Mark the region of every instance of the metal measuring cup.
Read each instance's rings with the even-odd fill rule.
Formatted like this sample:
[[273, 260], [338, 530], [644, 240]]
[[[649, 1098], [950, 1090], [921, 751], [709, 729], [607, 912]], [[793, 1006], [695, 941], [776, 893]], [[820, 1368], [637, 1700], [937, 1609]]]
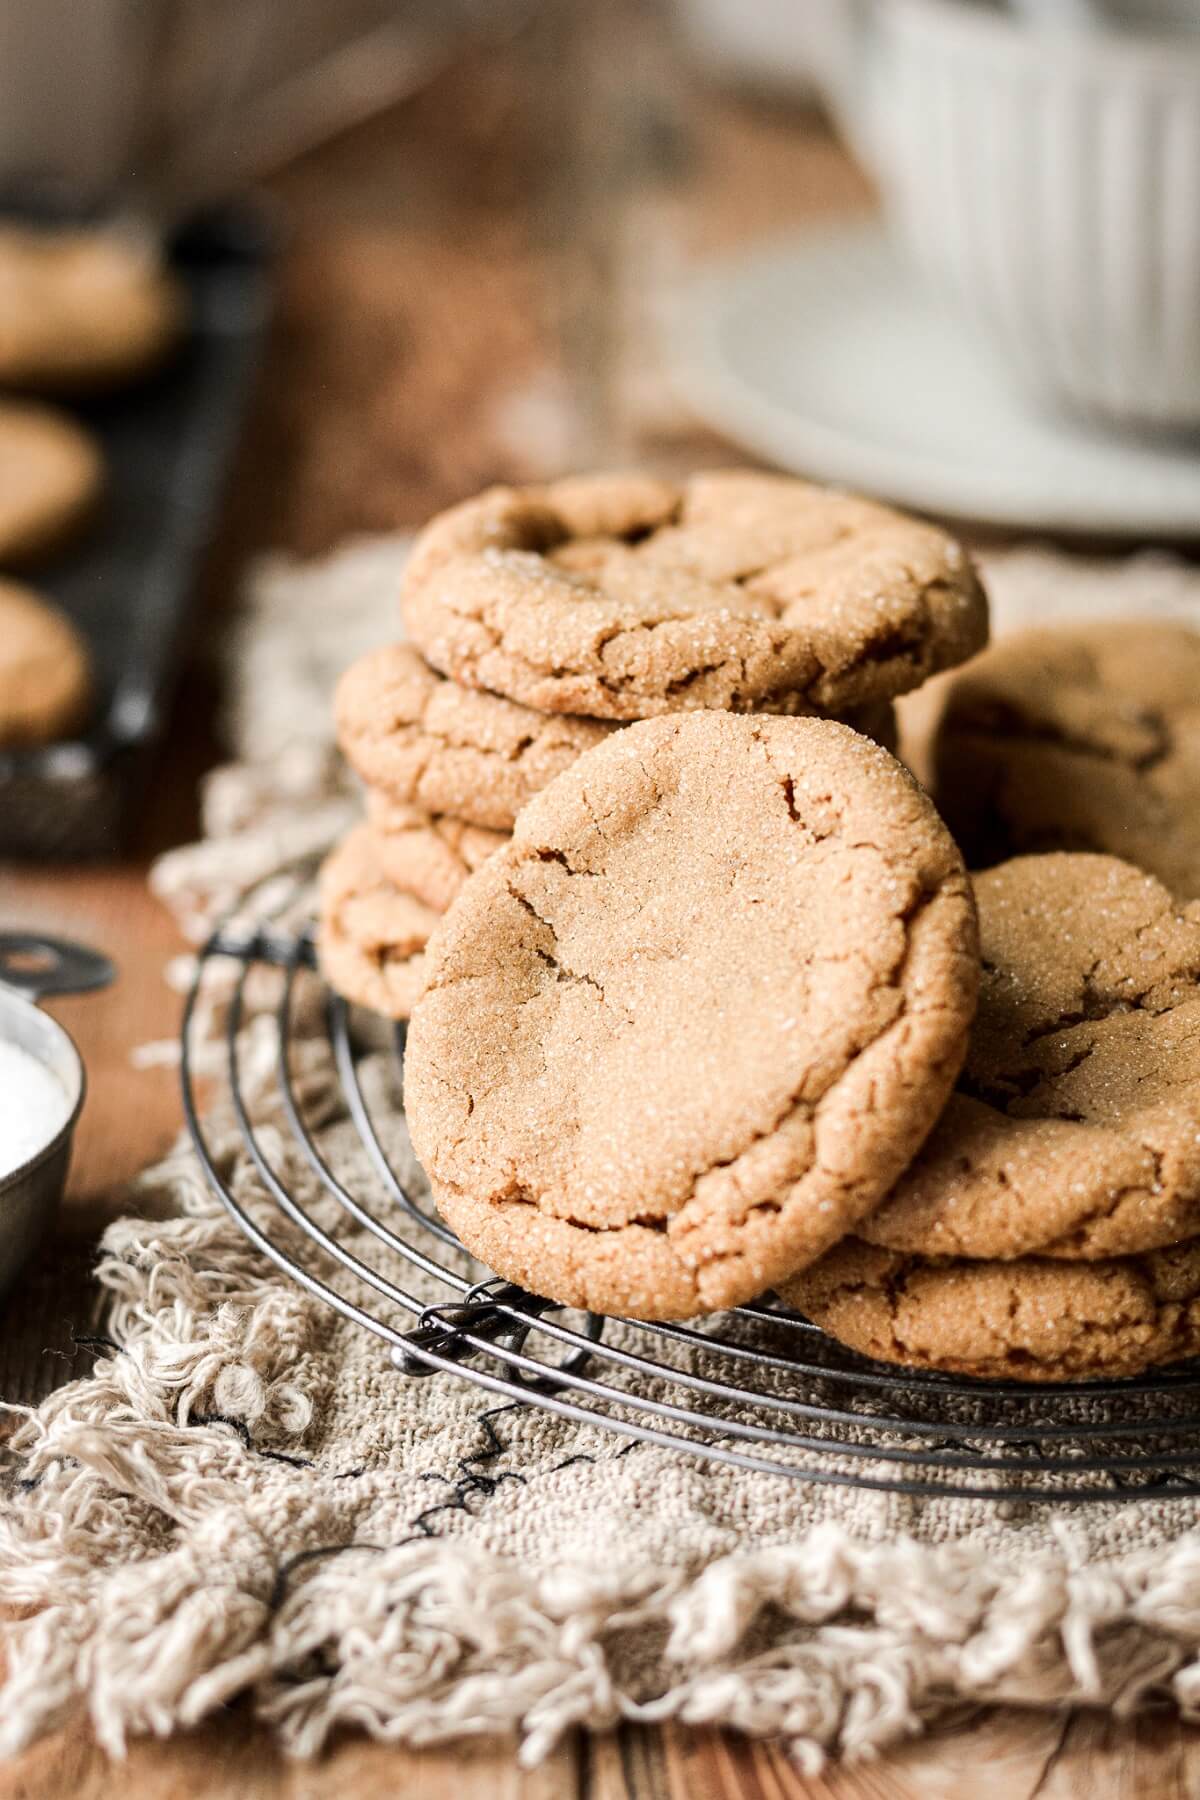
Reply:
[[68, 1115], [53, 1137], [21, 1165], [0, 1178], [0, 1297], [8, 1291], [55, 1215], [65, 1184], [75, 1127], [85, 1099], [86, 1079], [82, 1058], [69, 1032], [39, 1008], [37, 1001], [50, 996], [93, 991], [108, 986], [116, 974], [110, 959], [77, 943], [26, 932], [0, 932], [0, 1039], [13, 1044], [48, 1069], [65, 1091]]

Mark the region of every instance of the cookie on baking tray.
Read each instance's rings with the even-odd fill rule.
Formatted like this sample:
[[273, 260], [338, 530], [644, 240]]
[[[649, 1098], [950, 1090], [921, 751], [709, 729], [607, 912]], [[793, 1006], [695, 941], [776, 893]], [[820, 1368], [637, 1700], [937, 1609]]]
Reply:
[[73, 535], [94, 510], [103, 486], [104, 473], [101, 455], [89, 433], [65, 416], [39, 405], [0, 400], [0, 565], [23, 561], [51, 551]]
[[1018, 858], [975, 877], [983, 971], [970, 1048], [954, 1094], [923, 1150], [882, 1206], [858, 1227], [859, 1235], [880, 1246], [909, 1253], [991, 1259], [1038, 1254], [1071, 1259], [1104, 1258], [1154, 1250], [1200, 1234], [1200, 902], [1180, 905], [1156, 879], [1112, 857], [1065, 853]]
[[832, 713], [892, 698], [973, 654], [987, 640], [987, 602], [965, 550], [944, 532], [874, 503], [782, 476], [728, 472], [697, 475], [682, 484], [643, 475], [592, 475], [524, 489], [496, 488], [436, 518], [418, 538], [403, 582], [402, 611], [409, 634], [431, 663], [449, 677], [545, 711], [627, 720], [692, 709]]
[[874, 1246], [850, 1236], [812, 1266], [780, 1286], [781, 1297], [845, 1346], [881, 1361], [981, 1378], [1047, 1382], [1134, 1376], [1148, 1368], [1200, 1355], [1200, 1245], [1192, 1243], [1142, 1256], [1075, 1264], [1035, 1257], [1008, 1262], [920, 1258]]
[[0, 747], [13, 748], [45, 744], [71, 735], [85, 723], [91, 696], [90, 662], [85, 645], [68, 618], [28, 589], [0, 578]]
[[21, 388], [68, 391], [106, 387], [133, 378], [157, 364], [180, 335], [186, 314], [182, 286], [162, 262], [156, 246], [136, 236], [105, 228], [52, 229], [8, 224], [0, 227], [0, 383]]
[[982, 866], [1021, 852], [1054, 849], [1087, 849], [1119, 855], [1152, 872], [1182, 898], [1200, 897], [1200, 635], [1179, 624], [1126, 621], [1027, 630], [995, 645], [952, 683], [935, 743], [937, 799], [971, 866]]
[[367, 817], [380, 870], [398, 886], [441, 914], [446, 911], [471, 873], [507, 841], [509, 834], [475, 826], [446, 815], [431, 815], [391, 798], [384, 790], [372, 789], [367, 792]]
[[425, 946], [441, 915], [387, 879], [380, 868], [368, 827], [360, 825], [327, 857], [320, 873], [317, 948], [321, 970], [332, 987], [345, 998], [393, 1019], [407, 1019], [422, 986], [425, 966]]
[[500, 1274], [567, 1304], [650, 1317], [681, 1317], [745, 1301], [818, 1256], [875, 1205], [907, 1164], [937, 1117], [963, 1057], [979, 977], [974, 905], [959, 855], [925, 794], [891, 756], [839, 723], [705, 712], [635, 724], [580, 758], [520, 814], [511, 840], [469, 880], [430, 946], [406, 1053], [406, 1106], [413, 1139], [443, 1214], [469, 1249]]

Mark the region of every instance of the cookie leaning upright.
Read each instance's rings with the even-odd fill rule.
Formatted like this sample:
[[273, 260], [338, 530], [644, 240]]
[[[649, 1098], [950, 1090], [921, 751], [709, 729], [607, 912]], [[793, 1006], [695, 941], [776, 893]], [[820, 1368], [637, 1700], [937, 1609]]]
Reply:
[[987, 603], [968, 556], [948, 534], [874, 503], [780, 476], [730, 472], [699, 475], [681, 484], [641, 475], [597, 475], [523, 489], [496, 488], [434, 519], [417, 541], [404, 581], [401, 606], [408, 631], [429, 662], [456, 681], [547, 711], [624, 721], [686, 710], [832, 712], [890, 699], [973, 654], [987, 640]]
[[888, 1249], [921, 1255], [1009, 1259], [1031, 1254], [1087, 1260], [1149, 1252], [1200, 1236], [1200, 902], [1180, 905], [1155, 878], [1113, 857], [1067, 853], [1017, 858], [975, 877], [983, 968], [978, 1011], [959, 1085], [924, 1149], [884, 1204], [860, 1228], [860, 1235]]
[[1038, 850], [1092, 850], [1121, 856], [1154, 874], [1181, 898], [1200, 898], [1200, 634], [1176, 623], [1143, 620], [1081, 623], [1019, 632], [994, 646], [952, 683], [935, 741], [937, 799], [972, 868]]
[[587, 753], [522, 811], [510, 842], [471, 877], [431, 942], [406, 1054], [406, 1112], [439, 1206], [466, 1246], [499, 1273], [563, 1303], [651, 1317], [681, 1317], [746, 1301], [818, 1256], [879, 1201], [927, 1135], [957, 1075], [975, 1002], [979, 966], [973, 901], [959, 854], [923, 792], [892, 757], [836, 722], [705, 713], [640, 723]]

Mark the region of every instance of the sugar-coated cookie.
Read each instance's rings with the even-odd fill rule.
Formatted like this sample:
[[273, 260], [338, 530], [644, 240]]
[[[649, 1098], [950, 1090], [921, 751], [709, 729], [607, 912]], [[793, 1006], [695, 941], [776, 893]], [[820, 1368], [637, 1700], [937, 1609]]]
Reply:
[[383, 873], [398, 886], [440, 913], [446, 911], [471, 873], [507, 841], [509, 834], [475, 826], [445, 815], [432, 815], [392, 799], [384, 790], [370, 789], [367, 794], [367, 814], [377, 859]]
[[1032, 629], [1001, 641], [953, 681], [935, 742], [935, 784], [940, 805], [971, 866], [981, 866], [1030, 850], [1078, 849], [1112, 853], [1149, 870], [1182, 898], [1200, 898], [1200, 634], [1174, 623], [1127, 621]]
[[339, 745], [353, 768], [369, 784], [384, 789], [398, 801], [494, 830], [509, 830], [520, 808], [585, 750], [600, 742], [614, 728], [600, 721], [544, 715], [507, 700], [464, 687], [434, 672], [410, 645], [396, 644], [371, 652], [352, 665], [340, 679], [334, 700]]
[[887, 1362], [984, 1378], [1048, 1382], [1134, 1376], [1147, 1368], [1200, 1355], [1200, 1247], [1194, 1243], [1148, 1255], [1077, 1264], [1034, 1257], [1012, 1262], [921, 1259], [847, 1239], [814, 1265], [782, 1285], [780, 1296], [843, 1344], [863, 1354]]
[[401, 609], [410, 635], [429, 661], [447, 676], [542, 710], [624, 720], [694, 709], [834, 713], [894, 697], [973, 654], [987, 640], [987, 601], [965, 550], [945, 532], [879, 505], [791, 478], [745, 472], [698, 474], [683, 484], [642, 475], [593, 475], [526, 489], [495, 488], [435, 519], [419, 537], [405, 574]]
[[1038, 1254], [1097, 1259], [1153, 1250], [1200, 1234], [1200, 901], [1181, 906], [1155, 878], [1112, 857], [1066, 853], [1015, 859], [975, 877], [983, 967], [979, 1006], [963, 1071], [944, 1115], [919, 1156], [881, 1208], [858, 1227], [861, 1236], [886, 1247], [928, 1255], [1004, 1258]]
[[470, 1250], [502, 1275], [567, 1304], [650, 1317], [682, 1317], [748, 1300], [823, 1252], [879, 1201], [914, 1154], [938, 1115], [962, 1062], [979, 976], [974, 904], [959, 855], [924, 792], [888, 753], [836, 722], [703, 712], [632, 725], [582, 757], [521, 812], [511, 841], [470, 878], [430, 944], [407, 1047], [406, 1104], [412, 1135], [443, 1213]]
[[[367, 785], [402, 805], [495, 831], [508, 832], [522, 806], [585, 751], [619, 728], [611, 721], [543, 713], [495, 695], [468, 688], [433, 671], [411, 645], [393, 644], [368, 653], [347, 669], [336, 688], [335, 715], [339, 745], [351, 765]], [[847, 710], [846, 723], [890, 749], [896, 748], [895, 708], [886, 702]]]
[[387, 879], [380, 868], [368, 827], [360, 824], [327, 858], [321, 870], [319, 887], [318, 956], [321, 970], [331, 986], [346, 999], [395, 1019], [407, 1019], [422, 986], [425, 966], [424, 948], [441, 915]]

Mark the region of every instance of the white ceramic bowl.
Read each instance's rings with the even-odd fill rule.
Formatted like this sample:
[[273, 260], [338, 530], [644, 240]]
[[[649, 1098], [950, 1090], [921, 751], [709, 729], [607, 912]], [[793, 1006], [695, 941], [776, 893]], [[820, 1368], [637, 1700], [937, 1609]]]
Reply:
[[1081, 411], [1127, 423], [1173, 428], [1200, 426], [1200, 35], [1162, 36], [1101, 29], [1039, 29], [1008, 11], [947, 0], [882, 0], [871, 12], [851, 126], [880, 179], [889, 213], [928, 276], [984, 326], [1029, 386]]
[[826, 93], [847, 52], [846, 38], [851, 27], [853, 0], [674, 0], [674, 15], [684, 45], [717, 77], [794, 99], [811, 100]]

